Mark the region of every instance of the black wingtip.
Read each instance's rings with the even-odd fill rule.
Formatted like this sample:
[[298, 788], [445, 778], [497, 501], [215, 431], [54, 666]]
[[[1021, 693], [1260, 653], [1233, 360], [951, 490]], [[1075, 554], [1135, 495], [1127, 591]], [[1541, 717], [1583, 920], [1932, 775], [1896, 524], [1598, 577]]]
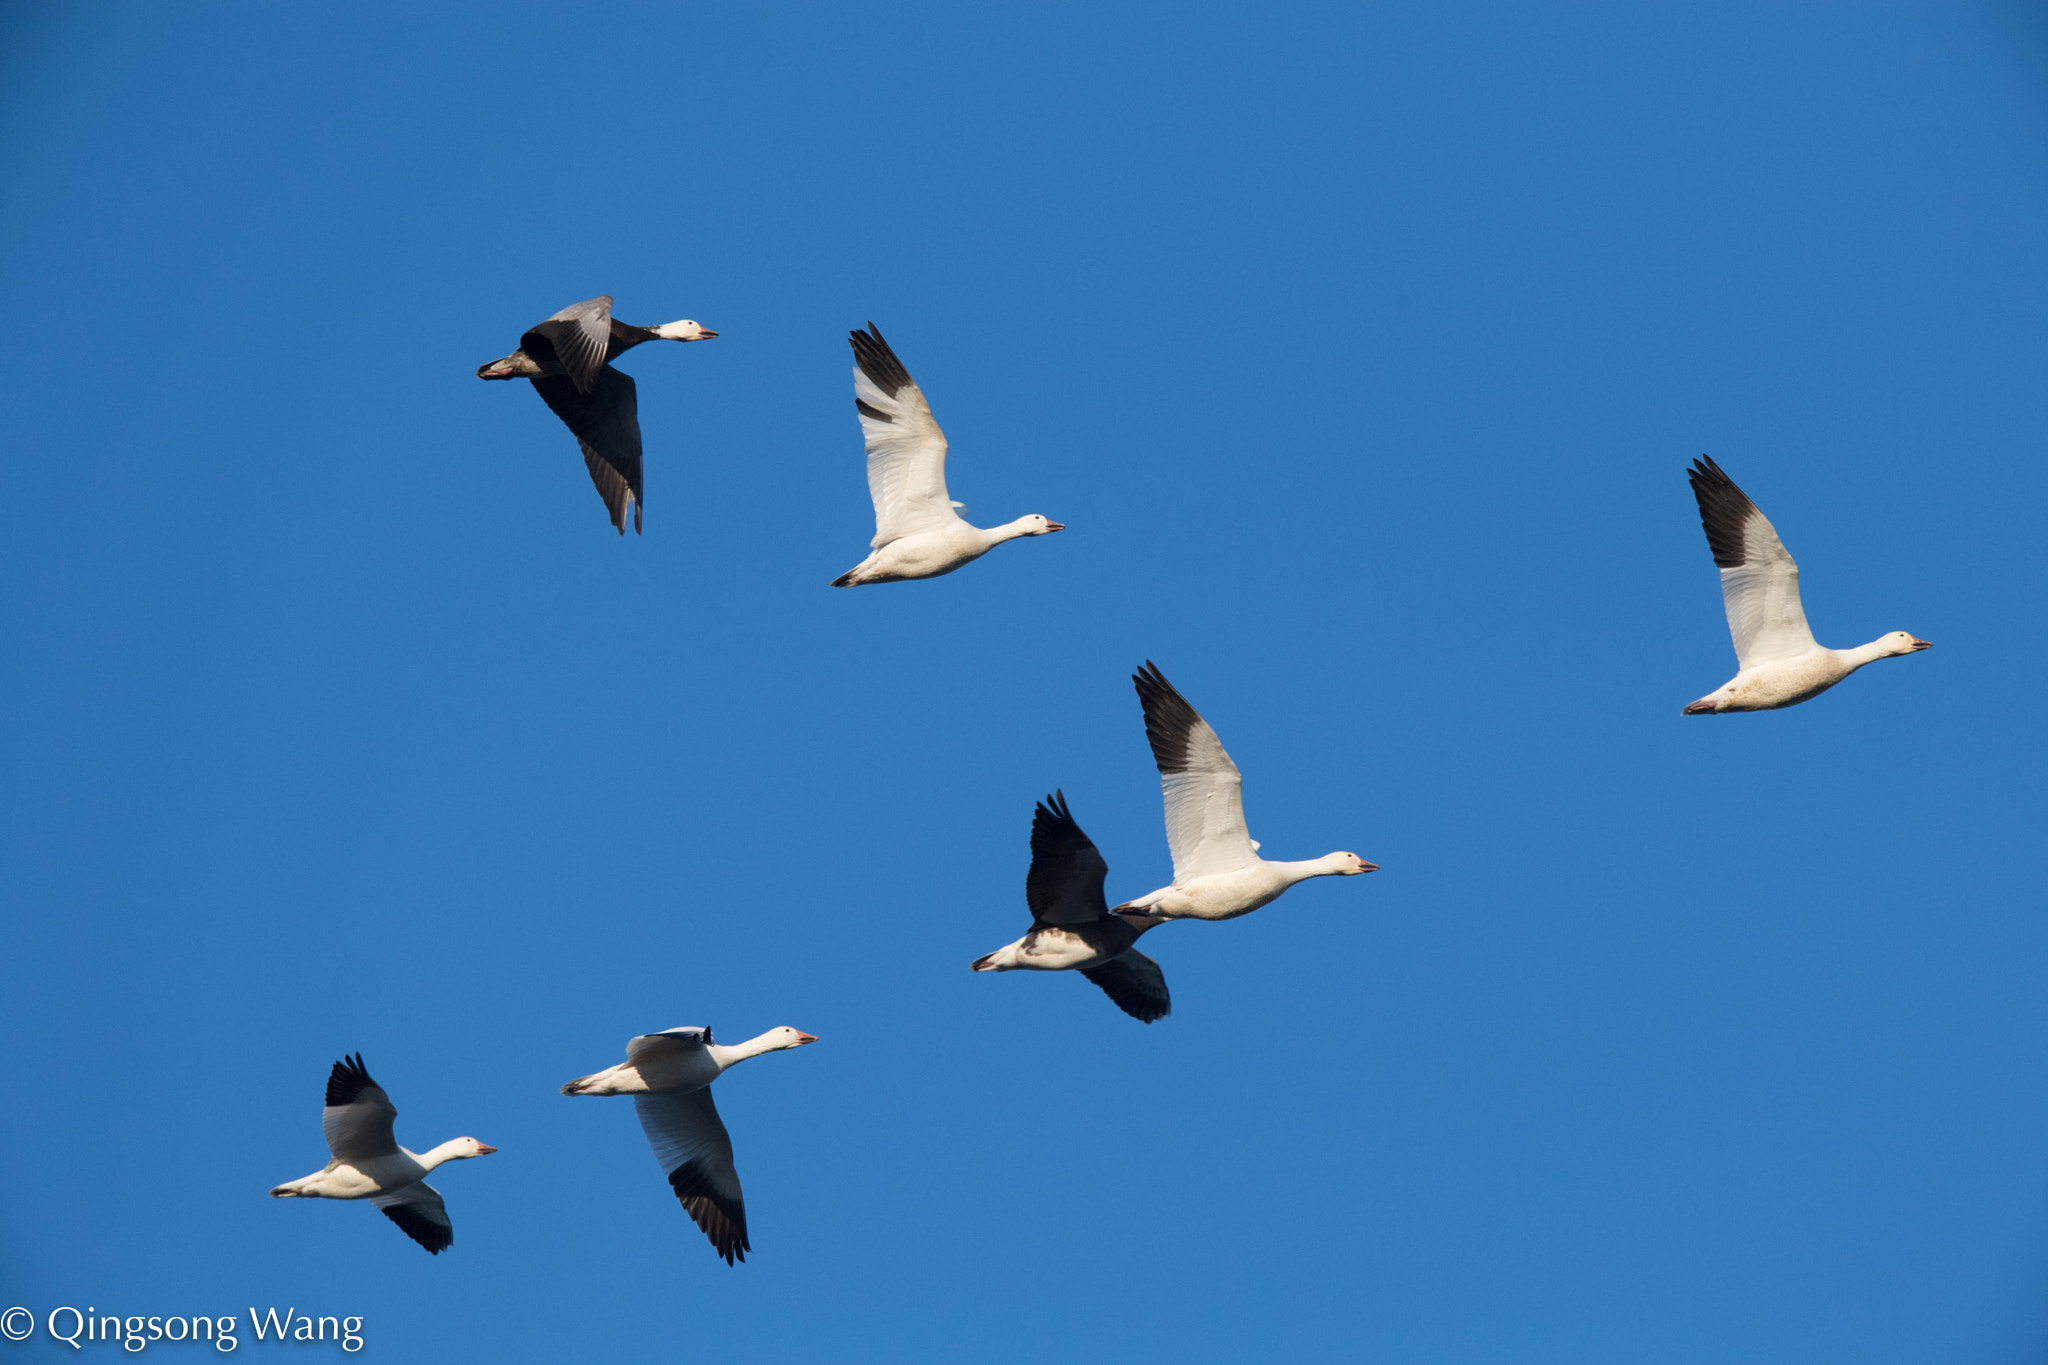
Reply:
[[1741, 567], [1746, 561], [1744, 525], [1757, 511], [1752, 501], [1711, 458], [1704, 454], [1688, 468], [1688, 478], [1698, 506], [1702, 524], [1715, 564], [1721, 568]]
[[1195, 727], [1204, 723], [1198, 712], [1173, 686], [1149, 658], [1133, 678], [1145, 718], [1147, 737], [1154, 754], [1156, 767], [1163, 773], [1183, 772], [1186, 768], [1189, 735]]
[[376, 1082], [370, 1078], [359, 1051], [352, 1057], [346, 1056], [332, 1065], [326, 1087], [324, 1104], [331, 1107], [352, 1104], [363, 1089], [376, 1086]]
[[425, 1216], [406, 1204], [394, 1204], [382, 1210], [390, 1220], [430, 1254], [437, 1256], [452, 1245], [453, 1239], [452, 1229]]
[[867, 331], [855, 330], [849, 333], [851, 345], [862, 373], [884, 393], [893, 398], [904, 388], [914, 384], [907, 370], [871, 320]]

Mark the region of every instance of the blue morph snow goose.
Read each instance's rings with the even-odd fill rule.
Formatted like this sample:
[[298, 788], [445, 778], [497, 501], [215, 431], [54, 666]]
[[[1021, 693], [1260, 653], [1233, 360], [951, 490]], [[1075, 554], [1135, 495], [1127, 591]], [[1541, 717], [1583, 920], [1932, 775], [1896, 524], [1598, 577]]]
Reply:
[[611, 317], [612, 296], [600, 296], [565, 308], [523, 333], [518, 351], [478, 368], [478, 377], [488, 380], [526, 378], [577, 439], [589, 473], [616, 530], [623, 535], [627, 510], [630, 505], [636, 534], [641, 530], [642, 476], [642, 440], [637, 414], [637, 390], [632, 378], [609, 363], [624, 352], [648, 340], [694, 341], [718, 336], [689, 319], [648, 327], [622, 323]]
[[1159, 964], [1132, 946], [1144, 932], [1166, 921], [1149, 915], [1112, 913], [1102, 891], [1108, 867], [1098, 850], [1071, 815], [1062, 792], [1058, 791], [1035, 807], [1031, 836], [1032, 857], [1026, 881], [1026, 900], [1032, 914], [1032, 928], [1023, 938], [970, 964], [975, 972], [1078, 970], [1128, 1015], [1148, 1024], [1170, 1013], [1170, 996]]
[[1144, 714], [1148, 739], [1161, 779], [1174, 880], [1167, 886], [1113, 909], [1164, 918], [1231, 919], [1265, 906], [1297, 883], [1318, 876], [1350, 876], [1378, 870], [1377, 866], [1350, 852], [1335, 852], [1318, 859], [1296, 862], [1270, 861], [1258, 857], [1259, 844], [1249, 837], [1242, 806], [1241, 776], [1213, 730], [1149, 660], [1133, 678]]
[[277, 1198], [367, 1199], [419, 1245], [436, 1256], [453, 1244], [452, 1224], [440, 1193], [423, 1178], [444, 1162], [489, 1155], [498, 1149], [466, 1136], [449, 1140], [420, 1155], [398, 1146], [393, 1135], [396, 1111], [385, 1091], [370, 1077], [359, 1053], [334, 1063], [327, 1083], [322, 1125], [332, 1159], [320, 1172], [274, 1187], [269, 1194]]
[[1714, 461], [1704, 455], [1687, 471], [1710, 549], [1720, 573], [1725, 611], [1738, 659], [1738, 674], [1716, 691], [1685, 706], [1684, 715], [1776, 709], [1797, 704], [1819, 695], [1870, 662], [1927, 650], [1932, 644], [1899, 630], [1845, 651], [1820, 646], [1812, 635], [1801, 605], [1798, 567], [1763, 514]]
[[831, 582], [832, 586], [846, 587], [938, 577], [958, 569], [1006, 540], [1061, 531], [1066, 527], [1035, 513], [990, 529], [975, 528], [959, 516], [945, 481], [946, 441], [922, 393], [872, 321], [865, 332], [856, 329], [849, 336], [858, 363], [855, 372], [856, 407], [867, 453], [867, 475], [877, 526], [869, 557]]
[[567, 1082], [560, 1088], [563, 1095], [633, 1095], [639, 1120], [659, 1164], [681, 1204], [728, 1265], [744, 1260], [750, 1248], [744, 1206], [730, 1139], [714, 1103], [709, 1086], [732, 1066], [763, 1053], [796, 1048], [817, 1041], [815, 1036], [784, 1025], [735, 1046], [715, 1045], [709, 1027], [678, 1027], [629, 1039], [626, 1062]]

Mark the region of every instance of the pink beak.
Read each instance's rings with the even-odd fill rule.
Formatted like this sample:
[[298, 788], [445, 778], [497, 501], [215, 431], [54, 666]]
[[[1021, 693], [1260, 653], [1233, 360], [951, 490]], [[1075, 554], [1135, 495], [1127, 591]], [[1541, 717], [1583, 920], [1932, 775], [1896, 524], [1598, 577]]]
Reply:
[[1368, 862], [1361, 859], [1362, 871], [1368, 873], [1380, 870], [1379, 865]]
[[720, 333], [707, 329], [701, 329], [701, 336], [697, 339], [712, 339], [717, 337]]
[[798, 1036], [800, 1044], [807, 1044], [816, 1042], [819, 1039], [814, 1035], [798, 1031]]
[[1064, 524], [1048, 520], [1048, 531], [1061, 531], [1067, 528]]
[[1933, 647], [1931, 642], [1915, 638], [1912, 642], [1912, 648], [1916, 651], [1928, 649]]
[[479, 1142], [479, 1154], [493, 1154], [499, 1150], [495, 1147]]

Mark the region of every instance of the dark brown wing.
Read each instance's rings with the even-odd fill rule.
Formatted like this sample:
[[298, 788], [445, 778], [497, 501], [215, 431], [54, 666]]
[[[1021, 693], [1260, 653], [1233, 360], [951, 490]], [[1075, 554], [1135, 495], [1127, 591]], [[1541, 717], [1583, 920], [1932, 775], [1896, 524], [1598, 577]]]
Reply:
[[635, 533], [641, 528], [642, 478], [642, 441], [637, 415], [637, 389], [631, 376], [608, 365], [599, 370], [588, 394], [579, 392], [567, 376], [546, 376], [529, 381], [577, 439], [593, 482], [605, 504], [612, 523], [622, 536], [629, 504], [632, 508]]

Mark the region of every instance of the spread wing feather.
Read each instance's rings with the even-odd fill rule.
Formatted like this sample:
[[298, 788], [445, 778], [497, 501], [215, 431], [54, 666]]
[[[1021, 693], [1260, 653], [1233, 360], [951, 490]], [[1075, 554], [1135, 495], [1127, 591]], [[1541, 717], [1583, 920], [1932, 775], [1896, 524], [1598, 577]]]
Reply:
[[436, 1189], [422, 1181], [379, 1195], [371, 1196], [370, 1202], [379, 1209], [405, 1233], [431, 1254], [437, 1255], [453, 1244], [452, 1221], [447, 1213], [442, 1196]]
[[656, 1158], [681, 1204], [727, 1264], [743, 1259], [748, 1245], [743, 1197], [734, 1165], [731, 1141], [715, 1107], [709, 1086], [686, 1092], [662, 1092], [635, 1096], [636, 1111]]
[[392, 1129], [397, 1112], [385, 1091], [369, 1076], [360, 1053], [333, 1063], [327, 1085], [322, 1120], [324, 1138], [334, 1158], [350, 1162], [394, 1155], [398, 1149]]
[[1108, 867], [1098, 850], [1073, 819], [1060, 791], [1035, 807], [1031, 838], [1032, 861], [1027, 876], [1026, 895], [1035, 923], [1061, 925], [1096, 923], [1108, 914], [1103, 888]]
[[1168, 839], [1174, 867], [1174, 884], [1182, 884], [1194, 878], [1249, 869], [1259, 863], [1255, 845], [1249, 837], [1242, 806], [1240, 774], [1212, 729], [1149, 660], [1133, 678], [1145, 716], [1147, 735], [1161, 776]]
[[871, 321], [867, 330], [849, 333], [858, 364], [855, 370], [856, 408], [865, 440], [868, 480], [878, 528], [871, 549], [907, 536], [943, 529], [959, 520], [945, 483], [946, 440], [918, 386]]
[[1688, 472], [1711, 551], [1720, 572], [1726, 613], [1740, 668], [1801, 655], [1816, 646], [1800, 600], [1798, 567], [1766, 517], [1714, 461], [1702, 455]]
[[551, 351], [577, 393], [588, 393], [608, 356], [611, 339], [610, 310], [614, 301], [611, 296], [601, 296], [566, 307], [523, 334], [520, 348], [537, 360], [543, 360], [546, 352]]
[[568, 376], [544, 376], [530, 380], [537, 392], [576, 437], [590, 475], [615, 528], [623, 535], [627, 510], [630, 505], [636, 534], [641, 528], [642, 478], [642, 438], [637, 416], [637, 388], [631, 376], [607, 364], [598, 371], [587, 392], [579, 391]]
[[1104, 963], [1080, 969], [1081, 973], [1101, 989], [1125, 1013], [1146, 1024], [1170, 1014], [1170, 997], [1162, 970], [1155, 960], [1133, 948]]

